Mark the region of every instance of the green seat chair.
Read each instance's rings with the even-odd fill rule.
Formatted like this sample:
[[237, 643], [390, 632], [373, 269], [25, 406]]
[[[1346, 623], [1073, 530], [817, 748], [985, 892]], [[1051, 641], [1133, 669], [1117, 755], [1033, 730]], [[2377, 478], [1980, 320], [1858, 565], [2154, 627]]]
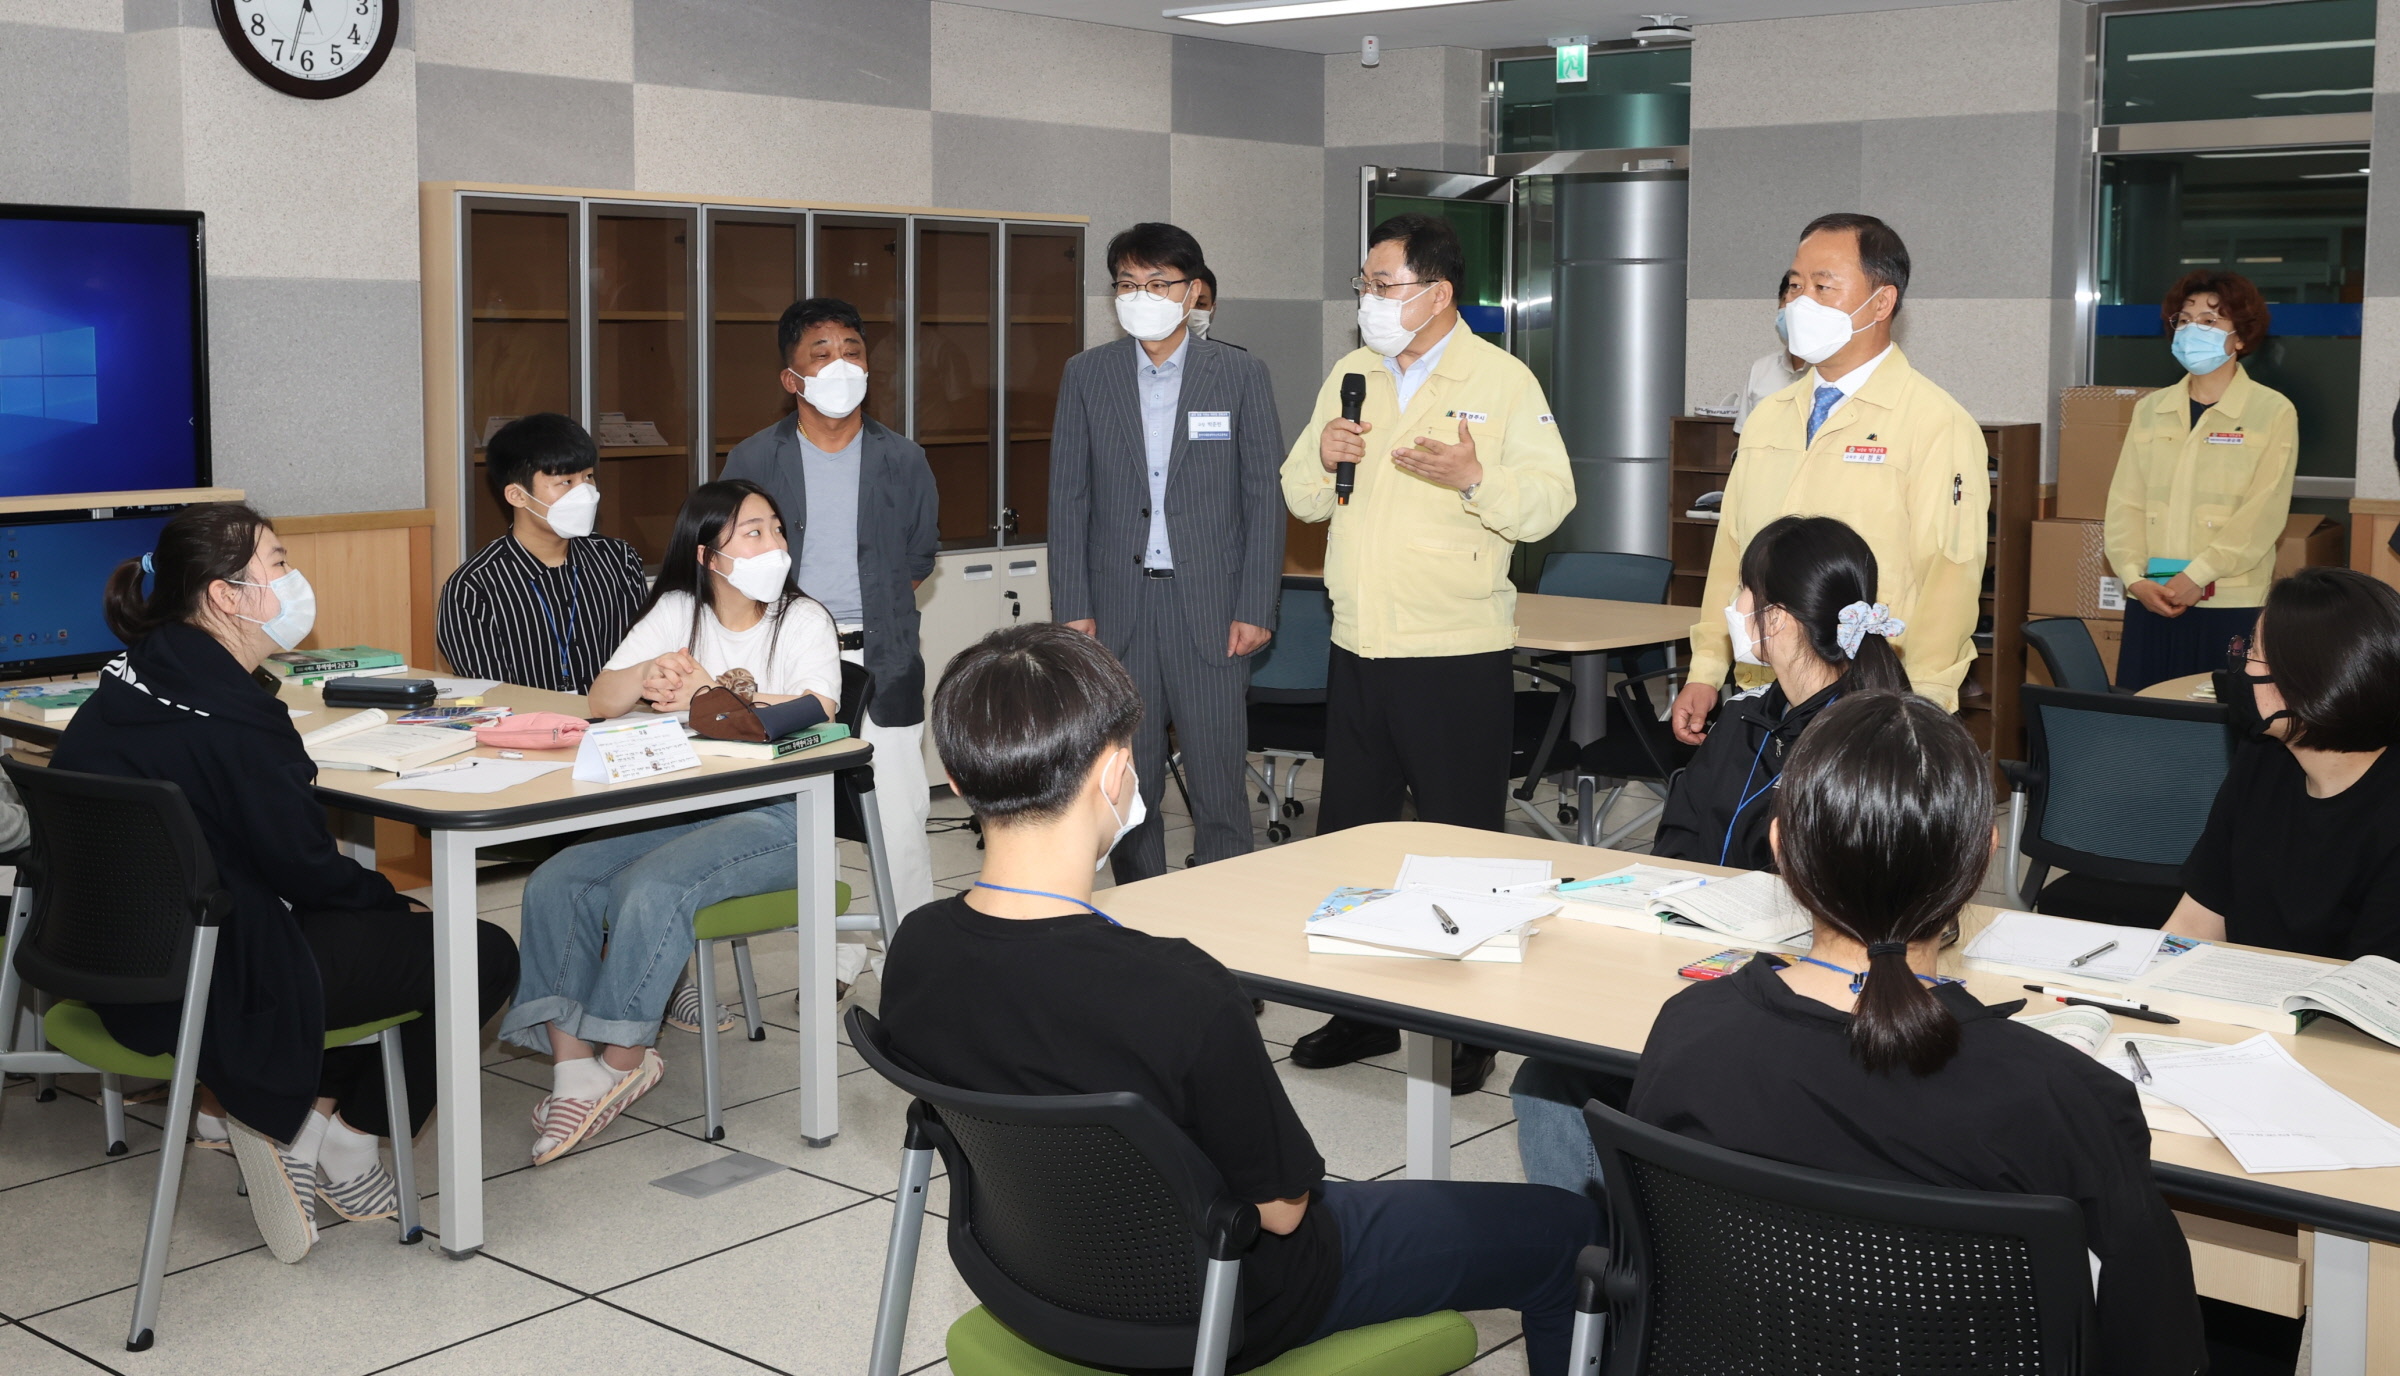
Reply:
[[[159, 1078], [171, 1084], [167, 1117], [127, 1344], [133, 1352], [151, 1347], [179, 1188], [220, 924], [233, 909], [186, 798], [173, 782], [75, 773], [0, 760], [29, 812], [34, 852], [19, 876], [0, 964], [0, 1070], [18, 1073], [100, 1072], [113, 1102], [112, 1155], [123, 1147], [121, 1076]], [[137, 1054], [109, 1035], [90, 1004], [178, 1003], [182, 1006], [174, 1054]], [[391, 1122], [410, 1122], [397, 1028], [420, 1015], [413, 1013], [325, 1033], [326, 1048], [379, 1042]], [[410, 1145], [400, 1127], [393, 1158], [400, 1197], [399, 1240], [405, 1245], [421, 1237]], [[16, 1010], [28, 987], [57, 998], [41, 1021], [48, 1049], [16, 1050]]]
[[[949, 1178], [948, 1244], [953, 1263], [982, 1304], [951, 1325], [946, 1344], [949, 1364], [961, 1376], [1068, 1376], [1122, 1369], [1188, 1369], [1196, 1376], [1219, 1376], [1241, 1341], [1240, 1262], [1260, 1233], [1257, 1208], [1229, 1196], [1215, 1167], [1185, 1133], [1136, 1092], [1035, 1096], [987, 1094], [940, 1085], [899, 1066], [877, 1019], [856, 1007], [847, 1015], [852, 1045], [876, 1072], [912, 1097], [869, 1376], [898, 1376], [933, 1158], [939, 1152]], [[1476, 1358], [1475, 1330], [1462, 1315], [1447, 1311], [1345, 1331], [1288, 1352], [1257, 1370], [1266, 1376], [1436, 1376], [1464, 1368]]]

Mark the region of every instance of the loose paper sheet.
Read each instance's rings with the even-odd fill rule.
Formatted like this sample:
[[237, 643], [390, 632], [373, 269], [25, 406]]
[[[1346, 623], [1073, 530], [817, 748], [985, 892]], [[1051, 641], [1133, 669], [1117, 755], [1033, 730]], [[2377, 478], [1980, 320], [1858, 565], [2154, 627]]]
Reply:
[[514, 761], [479, 758], [468, 767], [412, 777], [399, 778], [376, 785], [377, 791], [418, 791], [463, 794], [488, 794], [500, 792], [570, 766], [564, 761]]
[[[2400, 1166], [2400, 1130], [2306, 1071], [2272, 1036], [2262, 1034], [2232, 1046], [2159, 1055], [2143, 1054], [2154, 1079], [2141, 1089], [2184, 1108], [2209, 1127], [2250, 1174]], [[2129, 1063], [2115, 1062], [2111, 1067], [2130, 1075]]]
[[[1967, 948], [1967, 958], [1997, 964], [2053, 971], [2086, 979], [2126, 981], [2142, 974], [2158, 951], [2161, 935], [2158, 930], [2094, 923], [2006, 910], [1995, 917]], [[2112, 942], [2115, 947], [2077, 967], [2073, 960]]]
[[1472, 857], [1433, 857], [1410, 854], [1405, 857], [1394, 886], [1398, 888], [1436, 888], [1465, 893], [1484, 893], [1513, 886], [1546, 881], [1552, 877], [1552, 863], [1544, 860]]
[[[1555, 900], [1517, 895], [1472, 894], [1432, 889], [1406, 889], [1334, 916], [1315, 919], [1305, 926], [1309, 935], [1337, 937], [1454, 958], [1459, 957], [1494, 936], [1540, 917], [1557, 906]], [[1438, 903], [1459, 930], [1455, 935], [1445, 931], [1432, 908]]]

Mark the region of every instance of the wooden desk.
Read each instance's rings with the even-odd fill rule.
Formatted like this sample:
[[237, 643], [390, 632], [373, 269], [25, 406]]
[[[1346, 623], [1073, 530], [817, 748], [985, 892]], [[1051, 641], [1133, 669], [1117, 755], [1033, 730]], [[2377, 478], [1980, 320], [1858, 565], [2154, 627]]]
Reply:
[[2138, 696], [2185, 701], [2214, 702], [2213, 689], [2209, 695], [2195, 698], [2193, 694], [2195, 689], [2212, 684], [2212, 674], [2198, 673], [2161, 681], [2139, 691]]
[[[471, 1256], [484, 1242], [475, 866], [477, 850], [560, 833], [678, 816], [698, 809], [792, 798], [797, 808], [800, 945], [801, 1134], [814, 1147], [828, 1144], [838, 1131], [833, 894], [838, 863], [833, 834], [833, 775], [870, 764], [872, 749], [854, 739], [774, 762], [703, 756], [702, 767], [621, 785], [578, 782], [564, 769], [496, 794], [465, 794], [379, 789], [395, 777], [384, 771], [319, 770], [314, 790], [318, 799], [356, 822], [344, 846], [363, 865], [374, 867], [372, 818], [381, 817], [424, 828], [431, 834], [436, 980], [438, 1231], [442, 1249], [453, 1257]], [[489, 704], [582, 717], [588, 705], [581, 696], [503, 685], [483, 695]], [[293, 722], [303, 732], [345, 720], [360, 709], [327, 708], [318, 689], [286, 685], [280, 695], [288, 705], [308, 713]], [[3, 719], [0, 734], [54, 743], [61, 729]], [[574, 750], [528, 751], [525, 759], [572, 762]], [[869, 837], [878, 837], [871, 790], [862, 795]], [[878, 857], [880, 893], [892, 892]], [[499, 751], [479, 747], [471, 755], [495, 759]]]
[[[1406, 853], [1547, 858], [1560, 875], [1590, 876], [1647, 858], [1526, 837], [1420, 823], [1390, 823], [1355, 828], [1112, 889], [1105, 900], [1110, 915], [1129, 927], [1190, 940], [1231, 968], [1254, 995], [1401, 1027], [1407, 1034], [1409, 1176], [1446, 1179], [1450, 1136], [1449, 1043], [1456, 1040], [1631, 1074], [1660, 1004], [1687, 985], [1674, 971], [1695, 958], [1738, 943], [1639, 933], [1555, 916], [1544, 920], [1523, 965], [1309, 954], [1302, 931], [1305, 915], [1336, 885], [1389, 885]], [[2153, 1138], [2153, 1166], [2164, 1188], [2176, 1195], [2287, 1220], [2317, 1231], [2311, 1271], [2318, 1376], [2367, 1373], [2370, 1269], [2380, 1302], [2374, 1339], [2400, 1360], [2400, 1249], [2368, 1245], [2400, 1243], [2400, 1168], [2249, 1176], [2218, 1140], [2157, 1132]], [[2277, 1037], [2311, 1071], [2386, 1119], [2400, 1122], [2400, 1052], [2339, 1024], [2320, 1022], [2303, 1033]], [[2020, 978], [1964, 965], [1962, 940], [1941, 965], [1987, 1003], [2025, 997]], [[2246, 1040], [2254, 1029], [2186, 1019], [2173, 1033], [2223, 1042]], [[1977, 906], [1963, 920], [1970, 938], [1995, 911]], [[2152, 1024], [2118, 1020], [2122, 1032], [2155, 1031]]]
[[1586, 744], [1605, 735], [1608, 703], [1607, 662], [1609, 652], [1658, 644], [1673, 645], [1686, 639], [1695, 620], [1694, 608], [1569, 596], [1520, 593], [1516, 605], [1516, 643], [1521, 650], [1570, 655], [1570, 677], [1577, 691], [1568, 734], [1576, 745]]

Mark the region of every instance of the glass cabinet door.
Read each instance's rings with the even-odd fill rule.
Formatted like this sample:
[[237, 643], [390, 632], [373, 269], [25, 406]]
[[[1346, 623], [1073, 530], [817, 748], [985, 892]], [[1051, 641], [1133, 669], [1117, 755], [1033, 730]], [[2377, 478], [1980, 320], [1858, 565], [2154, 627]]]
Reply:
[[468, 517], [472, 552], [507, 531], [508, 515], [488, 494], [483, 465], [484, 445], [501, 423], [540, 411], [577, 414], [578, 347], [574, 308], [575, 228], [572, 207], [531, 202], [468, 202], [465, 236], [467, 399], [464, 416], [469, 462], [461, 504]]
[[1052, 428], [1063, 369], [1082, 345], [1081, 231], [1070, 226], [1013, 226], [1007, 227], [1006, 423], [1004, 543], [1039, 543], [1045, 540]]
[[869, 387], [864, 409], [869, 417], [897, 433], [906, 434], [902, 329], [904, 305], [903, 222], [895, 218], [819, 216], [815, 220], [816, 255], [812, 295], [842, 299], [861, 312], [868, 357]]
[[652, 566], [661, 561], [677, 510], [692, 485], [696, 427], [693, 299], [696, 294], [693, 211], [685, 208], [611, 205], [593, 207], [591, 289], [593, 320], [592, 429], [601, 452], [599, 532], [630, 541]]
[[917, 440], [927, 454], [940, 497], [940, 530], [943, 548], [980, 548], [994, 543], [996, 528], [994, 425], [998, 394], [995, 376], [995, 224], [919, 220], [916, 225], [917, 292], [915, 325]]
[[709, 290], [710, 332], [709, 426], [712, 438], [708, 477], [718, 477], [732, 448], [745, 438], [791, 414], [795, 402], [780, 381], [786, 362], [777, 356], [776, 335], [781, 314], [801, 296], [804, 240], [800, 216], [774, 217], [718, 211], [710, 217]]

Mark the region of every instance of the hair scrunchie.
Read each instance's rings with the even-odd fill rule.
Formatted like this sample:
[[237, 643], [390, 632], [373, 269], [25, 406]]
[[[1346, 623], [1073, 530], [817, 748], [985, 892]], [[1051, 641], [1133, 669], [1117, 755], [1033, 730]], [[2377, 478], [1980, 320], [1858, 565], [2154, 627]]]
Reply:
[[1889, 638], [1905, 632], [1905, 623], [1892, 616], [1886, 604], [1859, 601], [1847, 605], [1837, 615], [1836, 640], [1847, 657], [1855, 659], [1866, 635], [1873, 634]]
[[1896, 941], [1871, 942], [1867, 947], [1867, 953], [1870, 960], [1887, 955], [1898, 955], [1905, 956], [1907, 949], [1907, 943]]

